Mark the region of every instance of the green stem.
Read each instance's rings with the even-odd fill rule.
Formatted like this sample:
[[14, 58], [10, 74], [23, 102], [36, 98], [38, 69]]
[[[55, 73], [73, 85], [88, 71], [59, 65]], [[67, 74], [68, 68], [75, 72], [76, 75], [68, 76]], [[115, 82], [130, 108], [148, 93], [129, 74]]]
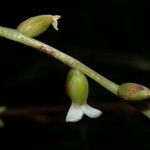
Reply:
[[16, 30], [0, 26], [0, 36], [4, 37], [11, 40], [24, 44], [28, 46], [33, 47], [39, 50], [40, 51], [45, 53], [56, 58], [57, 59], [61, 61], [65, 64], [74, 69], [77, 69], [85, 74], [100, 84], [104, 87], [111, 92], [116, 95], [118, 95], [118, 91], [119, 85], [116, 84], [112, 82], [96, 72], [79, 61], [68, 55], [50, 46], [32, 38], [26, 36], [22, 34]]

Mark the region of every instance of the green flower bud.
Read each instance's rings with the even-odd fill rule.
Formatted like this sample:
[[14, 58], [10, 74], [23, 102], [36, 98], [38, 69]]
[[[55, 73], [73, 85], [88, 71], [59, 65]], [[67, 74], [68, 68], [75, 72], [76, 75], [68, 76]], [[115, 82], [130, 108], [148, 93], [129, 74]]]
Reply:
[[87, 79], [84, 74], [77, 70], [75, 70], [71, 69], [68, 74], [67, 79], [67, 86], [66, 84], [67, 93], [71, 99], [72, 101], [73, 102], [77, 104], [81, 105], [85, 103], [88, 97], [88, 94], [89, 88]]
[[67, 89], [67, 93], [71, 99], [72, 101], [72, 103], [67, 114], [66, 118], [66, 122], [75, 122], [80, 120], [84, 114], [90, 117], [90, 118], [94, 118], [99, 117], [102, 113], [101, 111], [92, 107], [87, 104], [88, 93], [89, 89], [88, 82], [86, 76], [81, 72], [80, 71], [71, 69], [68, 74], [67, 79], [67, 83], [66, 87]]
[[48, 27], [52, 24], [55, 29], [58, 30], [58, 19], [62, 16], [56, 15], [41, 15], [33, 17], [32, 17], [22, 22], [17, 28], [17, 30], [21, 32], [23, 34], [30, 37], [35, 37], [41, 34], [48, 29]]
[[146, 99], [150, 97], [150, 90], [146, 87], [138, 84], [132, 83], [126, 83], [122, 84], [119, 88], [118, 92], [118, 96], [119, 96], [124, 99], [127, 100], [132, 101], [136, 101]]

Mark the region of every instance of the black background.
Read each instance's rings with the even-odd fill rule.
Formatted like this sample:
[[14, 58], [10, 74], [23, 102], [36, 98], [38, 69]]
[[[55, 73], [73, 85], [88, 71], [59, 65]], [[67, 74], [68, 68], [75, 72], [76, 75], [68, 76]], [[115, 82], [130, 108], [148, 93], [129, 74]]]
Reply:
[[[100, 149], [121, 149], [138, 148], [143, 150], [149, 148], [150, 124], [149, 120], [141, 114], [127, 115], [114, 110], [110, 110], [104, 111], [102, 117], [95, 119], [91, 119], [84, 117], [80, 122], [72, 124], [65, 122], [65, 116], [70, 103], [69, 99], [65, 93], [65, 79], [69, 68], [60, 62], [32, 48], [1, 38], [0, 39], [0, 90], [0, 101], [1, 105], [5, 105], [11, 108], [15, 107], [48, 106], [65, 106], [63, 113], [57, 112], [50, 114], [53, 119], [50, 118], [48, 124], [41, 124], [31, 119], [27, 119], [22, 117], [3, 117], [6, 124], [4, 128], [0, 130], [1, 149], [5, 150], [9, 147], [16, 150], [19, 149], [45, 150], [52, 149], [85, 149], [89, 150]], [[16, 28], [19, 23], [29, 17], [44, 14], [57, 14], [62, 16], [59, 22], [59, 31], [56, 31], [51, 27], [43, 34], [36, 39], [38, 39], [73, 56], [98, 72], [119, 84], [126, 82], [134, 82], [149, 86], [150, 66], [150, 50], [150, 9], [150, 5], [148, 1], [136, 0], [116, 0], [94, 1], [81, 1], [49, 0], [45, 1], [37, 0], [20, 1], [16, 0], [11, 1], [7, 0], [1, 0], [0, 5], [0, 19], [1, 26]], [[90, 88], [89, 103], [103, 103], [120, 102], [121, 100], [110, 93], [89, 78]]]

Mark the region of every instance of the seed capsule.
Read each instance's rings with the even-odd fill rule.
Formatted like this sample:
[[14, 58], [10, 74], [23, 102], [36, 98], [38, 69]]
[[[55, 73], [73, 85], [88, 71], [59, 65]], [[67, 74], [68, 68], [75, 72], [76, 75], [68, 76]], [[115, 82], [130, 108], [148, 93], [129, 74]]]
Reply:
[[21, 32], [23, 34], [30, 37], [35, 37], [41, 34], [48, 29], [48, 27], [52, 24], [55, 29], [58, 30], [58, 19], [62, 16], [56, 15], [41, 15], [33, 17], [32, 17], [22, 22], [17, 28], [17, 30]]
[[123, 84], [119, 87], [118, 94], [120, 97], [126, 100], [132, 101], [136, 101], [146, 99], [150, 97], [150, 90], [146, 87], [138, 84], [132, 83], [125, 83]]

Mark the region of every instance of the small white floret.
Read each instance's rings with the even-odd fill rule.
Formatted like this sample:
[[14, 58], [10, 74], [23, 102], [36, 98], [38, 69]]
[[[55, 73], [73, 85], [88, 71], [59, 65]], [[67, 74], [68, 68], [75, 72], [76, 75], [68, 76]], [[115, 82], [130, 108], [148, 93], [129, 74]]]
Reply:
[[95, 118], [99, 117], [102, 113], [101, 111], [92, 107], [87, 104], [80, 105], [73, 103], [72, 103], [67, 114], [66, 118], [66, 122], [76, 122], [80, 120], [81, 120], [81, 119], [84, 114], [91, 118]]

